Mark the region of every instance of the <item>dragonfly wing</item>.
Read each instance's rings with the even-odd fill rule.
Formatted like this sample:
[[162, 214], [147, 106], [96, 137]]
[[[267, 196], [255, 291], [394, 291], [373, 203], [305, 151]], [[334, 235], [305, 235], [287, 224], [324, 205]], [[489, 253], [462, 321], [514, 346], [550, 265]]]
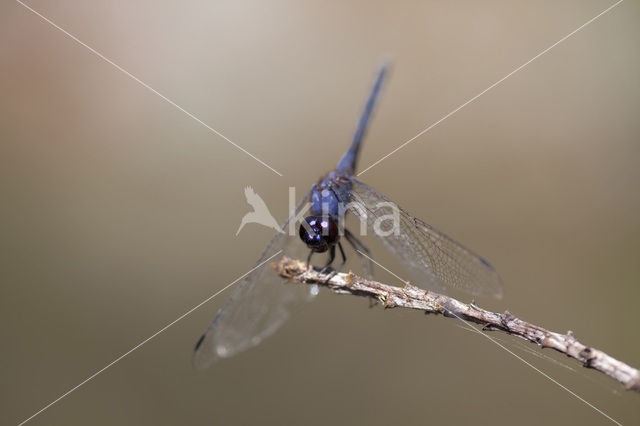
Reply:
[[231, 296], [223, 306], [196, 345], [193, 356], [193, 365], [199, 369], [209, 368], [218, 358], [229, 357], [257, 345], [283, 325], [290, 315], [294, 304], [301, 301], [313, 299], [308, 287], [303, 286], [287, 285], [269, 265], [273, 262], [277, 262], [284, 255], [294, 258], [306, 257], [308, 249], [295, 235], [289, 235], [289, 224], [306, 206], [310, 196], [310, 191], [299, 203], [280, 228], [283, 232], [276, 233], [263, 252], [256, 264], [260, 265], [276, 254], [272, 261], [267, 262], [253, 270], [240, 282]]
[[[417, 284], [423, 288], [442, 292], [444, 284], [474, 295], [483, 295], [499, 298], [502, 294], [502, 285], [500, 277], [490, 264], [484, 259], [428, 224], [415, 217], [369, 186], [351, 177], [349, 181], [350, 189], [336, 192], [346, 199], [340, 201], [348, 204], [348, 210], [361, 220], [366, 222], [368, 229], [373, 231], [383, 243], [407, 268], [417, 280]], [[396, 220], [399, 226], [397, 230], [393, 231], [393, 224]]]

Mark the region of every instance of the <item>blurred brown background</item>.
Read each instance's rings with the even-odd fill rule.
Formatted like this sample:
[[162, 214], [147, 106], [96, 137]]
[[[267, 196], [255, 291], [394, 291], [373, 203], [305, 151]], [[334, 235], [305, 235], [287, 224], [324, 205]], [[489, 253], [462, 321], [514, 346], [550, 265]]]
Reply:
[[[299, 194], [334, 164], [345, 149], [380, 58], [390, 56], [395, 65], [361, 155], [361, 168], [367, 166], [611, 5], [611, 1], [311, 2], [288, 1], [98, 2], [31, 0], [31, 6], [284, 174], [280, 178], [18, 4], [10, 1], [0, 5], [0, 251], [0, 372], [0, 423], [18, 423], [252, 267], [272, 231], [253, 224], [234, 237], [242, 215], [248, 211], [242, 188], [251, 184], [280, 219], [287, 214], [287, 186], [296, 185]], [[573, 330], [581, 340], [640, 367], [637, 308], [640, 294], [640, 119], [640, 5], [628, 0], [361, 177], [413, 213], [491, 259], [506, 283], [504, 300], [477, 300], [483, 307], [505, 310], [556, 331]], [[193, 344], [230, 292], [216, 298], [33, 420], [31, 424], [460, 424], [608, 424], [602, 416], [486, 339], [461, 329], [455, 321], [407, 312], [368, 309], [366, 301], [322, 293], [316, 302], [301, 309], [283, 329], [260, 346], [198, 374], [189, 364]], [[625, 392], [615, 382], [549, 351], [536, 351], [554, 360], [536, 357], [511, 338], [496, 334], [508, 347], [622, 423], [637, 424], [640, 417], [640, 395]], [[395, 265], [386, 252], [375, 252], [380, 263]], [[378, 278], [394, 283], [391, 277], [378, 270]]]

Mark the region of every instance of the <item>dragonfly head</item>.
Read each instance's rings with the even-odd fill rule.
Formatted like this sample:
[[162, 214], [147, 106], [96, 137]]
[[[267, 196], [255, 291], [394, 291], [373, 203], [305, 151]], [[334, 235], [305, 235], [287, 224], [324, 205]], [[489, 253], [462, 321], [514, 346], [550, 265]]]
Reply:
[[317, 216], [307, 216], [300, 225], [299, 234], [302, 241], [314, 252], [321, 253], [325, 252], [337, 243], [340, 237], [338, 227], [335, 221], [329, 217]]

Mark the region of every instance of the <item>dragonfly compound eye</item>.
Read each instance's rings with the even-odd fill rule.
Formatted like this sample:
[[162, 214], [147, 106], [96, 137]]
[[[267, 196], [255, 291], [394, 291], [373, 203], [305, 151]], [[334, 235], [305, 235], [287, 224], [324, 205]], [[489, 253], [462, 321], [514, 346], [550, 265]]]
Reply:
[[315, 216], [308, 216], [300, 226], [299, 233], [301, 239], [312, 251], [320, 253], [325, 252], [337, 243], [339, 239], [338, 227], [333, 219], [327, 217]]

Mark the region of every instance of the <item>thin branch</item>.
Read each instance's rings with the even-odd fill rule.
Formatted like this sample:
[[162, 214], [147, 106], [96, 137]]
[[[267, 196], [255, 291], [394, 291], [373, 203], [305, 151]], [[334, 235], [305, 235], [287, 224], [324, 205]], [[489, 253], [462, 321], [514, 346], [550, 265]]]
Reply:
[[447, 317], [457, 317], [466, 321], [484, 325], [483, 330], [504, 332], [534, 343], [543, 348], [551, 348], [580, 362], [584, 367], [596, 370], [622, 383], [626, 389], [640, 392], [640, 371], [614, 358], [599, 350], [580, 343], [571, 331], [564, 334], [549, 331], [543, 328], [526, 322], [517, 318], [507, 311], [502, 314], [484, 310], [472, 303], [466, 304], [447, 296], [418, 288], [408, 283], [402, 288], [367, 280], [352, 273], [338, 273], [327, 282], [328, 275], [312, 269], [307, 269], [306, 263], [284, 257], [279, 264], [272, 265], [280, 275], [290, 281], [305, 284], [316, 284], [328, 287], [332, 292], [374, 298], [383, 304], [385, 308], [394, 308], [398, 307], [421, 310], [427, 313], [441, 314]]

